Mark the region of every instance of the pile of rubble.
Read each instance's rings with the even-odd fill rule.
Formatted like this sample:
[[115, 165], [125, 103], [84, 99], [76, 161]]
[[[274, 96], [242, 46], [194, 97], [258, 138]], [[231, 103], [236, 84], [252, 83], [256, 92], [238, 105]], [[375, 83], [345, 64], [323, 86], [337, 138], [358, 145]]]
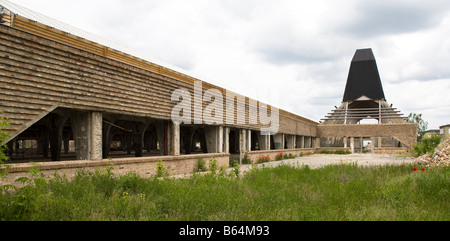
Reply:
[[450, 138], [448, 138], [448, 139], [444, 141], [437, 147], [436, 147], [434, 155], [426, 154], [416, 159], [415, 164], [419, 165], [432, 166], [450, 166]]

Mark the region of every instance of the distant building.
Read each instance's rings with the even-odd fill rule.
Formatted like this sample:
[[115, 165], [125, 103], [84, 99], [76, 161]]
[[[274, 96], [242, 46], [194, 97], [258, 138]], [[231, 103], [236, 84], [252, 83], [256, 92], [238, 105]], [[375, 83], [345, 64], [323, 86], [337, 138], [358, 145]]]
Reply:
[[440, 128], [440, 134], [442, 138], [442, 140], [445, 140], [450, 137], [450, 124], [446, 124], [448, 125], [442, 126]]

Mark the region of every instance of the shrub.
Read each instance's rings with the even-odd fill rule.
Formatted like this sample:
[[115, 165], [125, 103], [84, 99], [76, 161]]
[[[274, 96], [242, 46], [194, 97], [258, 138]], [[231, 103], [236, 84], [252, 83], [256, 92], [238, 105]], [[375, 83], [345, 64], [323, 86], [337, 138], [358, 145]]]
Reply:
[[239, 163], [238, 161], [234, 161], [233, 164], [232, 174], [233, 172], [237, 178], [238, 177], [240, 173], [240, 168]]
[[272, 161], [271, 160], [269, 156], [270, 155], [264, 156], [265, 155], [260, 155], [258, 158], [258, 159], [257, 163], [259, 164], [264, 163]]
[[321, 154], [331, 154], [342, 155], [346, 155], [351, 154], [351, 152], [347, 150], [337, 150], [333, 151], [329, 150], [322, 150], [318, 153]]
[[351, 154], [351, 151], [347, 150], [337, 150], [333, 153], [340, 155], [347, 155]]
[[157, 177], [159, 178], [168, 176], [168, 172], [165, 167], [163, 161], [159, 161], [157, 164]]
[[233, 167], [233, 164], [236, 160], [239, 164], [239, 159], [236, 158], [232, 156], [230, 156], [229, 159], [229, 167]]
[[206, 172], [207, 170], [206, 165], [206, 161], [203, 159], [201, 158], [197, 160], [197, 164], [195, 168], [194, 167], [194, 172]]
[[[2, 117], [0, 117], [0, 164], [2, 164], [10, 159], [8, 157], [6, 154], [6, 152], [8, 151], [8, 147], [5, 145], [6, 140], [10, 135], [10, 133], [4, 132], [3, 129], [5, 129], [9, 127], [10, 125], [10, 123]], [[0, 111], [0, 115], [2, 113], [4, 113]]]
[[245, 153], [242, 161], [243, 164], [252, 164], [252, 160], [248, 157], [248, 153]]
[[212, 173], [213, 174], [215, 175], [218, 169], [218, 161], [214, 158], [216, 157], [212, 157], [210, 160], [209, 164], [209, 168]]
[[283, 158], [286, 159], [294, 159], [297, 157], [291, 154], [284, 154]]
[[283, 153], [280, 153], [276, 155], [275, 159], [276, 161], [280, 161], [283, 160]]
[[422, 139], [422, 141], [415, 145], [414, 148], [414, 152], [417, 157], [426, 154], [430, 154], [431, 156], [434, 152], [436, 147], [440, 144], [441, 140], [441, 136], [437, 135], [430, 136], [432, 137]]

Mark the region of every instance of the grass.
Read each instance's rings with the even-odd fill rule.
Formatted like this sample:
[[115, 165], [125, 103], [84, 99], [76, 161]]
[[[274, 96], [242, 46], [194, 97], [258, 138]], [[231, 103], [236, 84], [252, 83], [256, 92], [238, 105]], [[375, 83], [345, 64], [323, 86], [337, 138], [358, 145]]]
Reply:
[[351, 151], [347, 150], [334, 150], [336, 151], [328, 150], [322, 150], [318, 153], [321, 154], [330, 154], [343, 155], [347, 155], [352, 154]]
[[60, 220], [81, 221], [86, 220], [179, 221], [208, 221], [212, 220], [227, 221], [330, 220], [450, 220], [450, 193], [449, 167], [430, 168], [425, 171], [413, 171], [414, 166], [409, 165], [397, 166], [361, 167], [354, 165], [336, 165], [312, 170], [308, 166], [298, 167], [282, 166], [274, 168], [257, 167], [239, 178], [219, 175], [195, 175], [187, 179], [150, 178], [144, 179], [132, 173], [121, 177], [113, 177], [111, 167], [92, 173], [81, 171], [71, 180], [59, 175], [49, 180], [45, 179], [36, 172], [35, 178], [21, 181], [27, 185], [23, 188], [15, 191], [6, 191], [0, 195], [0, 220], [43, 220], [47, 221]]

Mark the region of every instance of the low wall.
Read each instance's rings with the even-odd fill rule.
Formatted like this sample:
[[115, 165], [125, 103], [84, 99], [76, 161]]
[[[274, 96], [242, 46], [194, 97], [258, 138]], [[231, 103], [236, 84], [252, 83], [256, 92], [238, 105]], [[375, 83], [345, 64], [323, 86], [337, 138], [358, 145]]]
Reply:
[[417, 143], [417, 123], [395, 123], [393, 124], [379, 124], [381, 125], [373, 124], [364, 125], [358, 124], [346, 124], [348, 125], [340, 124], [327, 124], [329, 125], [322, 124], [317, 126], [317, 132], [319, 137], [394, 137], [408, 147], [411, 148]]
[[319, 147], [321, 148], [317, 148], [316, 147], [315, 152], [318, 153], [321, 151], [339, 151], [337, 150], [351, 151], [351, 148], [337, 147]]
[[287, 155], [291, 154], [295, 156], [299, 156], [301, 153], [306, 154], [306, 153], [310, 154], [314, 153], [315, 148], [310, 148], [306, 149], [292, 149], [278, 150], [274, 150], [266, 151], [268, 150], [260, 151], [252, 151], [247, 153], [248, 157], [252, 160], [252, 163], [256, 163], [258, 160], [260, 156], [269, 156], [270, 160], [275, 160], [275, 157], [281, 153], [284, 155], [287, 154]]
[[385, 147], [387, 148], [375, 148], [374, 150], [374, 154], [393, 154], [404, 153], [409, 151], [409, 148], [405, 147], [393, 147], [395, 148], [389, 147]]
[[[153, 157], [131, 158], [117, 159], [97, 161], [74, 161], [46, 162], [33, 164], [29, 163], [23, 164], [5, 164], [10, 167], [8, 175], [3, 179], [0, 179], [0, 185], [14, 184], [15, 180], [21, 177], [30, 177], [29, 170], [37, 165], [41, 172], [48, 177], [53, 176], [56, 172], [60, 175], [66, 175], [69, 179], [75, 175], [78, 171], [83, 170], [94, 172], [95, 170], [104, 168], [107, 166], [112, 166], [114, 174], [119, 176], [133, 172], [144, 178], [156, 175], [156, 166], [159, 161], [163, 161], [166, 169], [170, 175], [192, 174], [198, 159], [205, 159], [207, 167], [209, 165], [209, 161], [213, 155], [218, 162], [219, 169], [221, 166], [229, 167], [229, 154], [221, 153], [216, 154], [203, 154], [176, 156], [163, 156]], [[6, 170], [4, 164], [0, 169]]]

